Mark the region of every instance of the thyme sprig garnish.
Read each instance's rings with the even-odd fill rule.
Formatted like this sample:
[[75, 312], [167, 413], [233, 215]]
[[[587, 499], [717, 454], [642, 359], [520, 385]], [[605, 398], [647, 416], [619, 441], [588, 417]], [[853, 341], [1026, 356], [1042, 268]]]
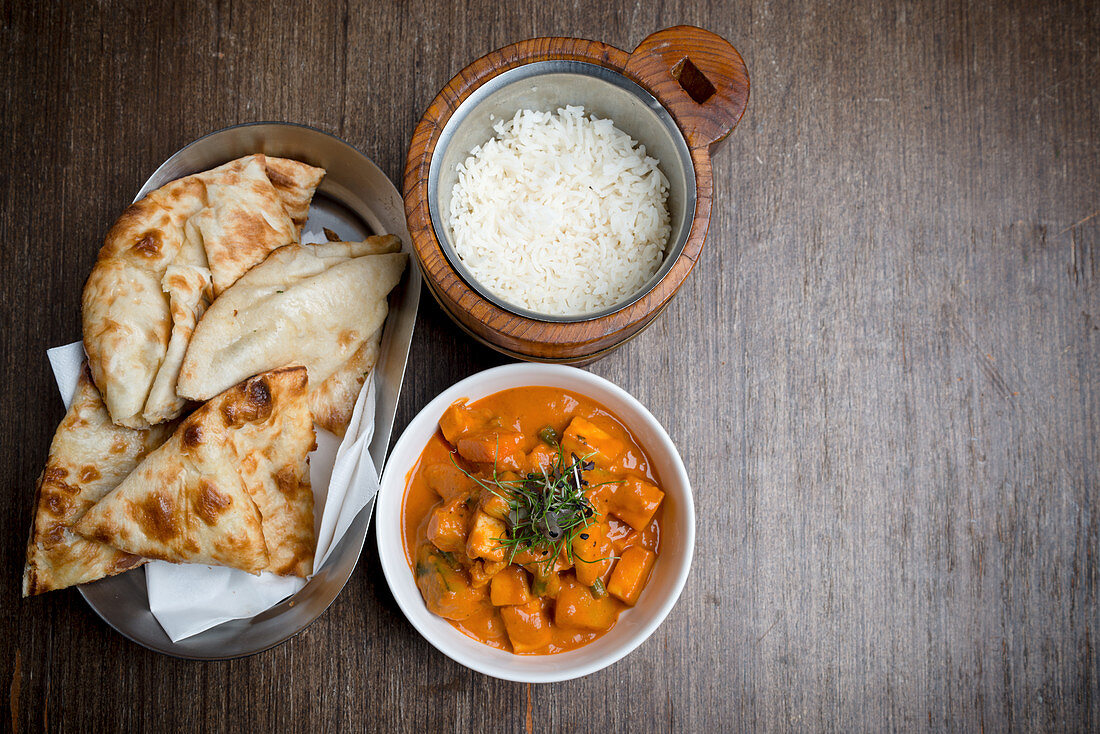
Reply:
[[464, 469], [451, 457], [456, 467], [479, 486], [507, 502], [508, 510], [505, 520], [509, 536], [495, 539], [508, 551], [508, 564], [512, 563], [519, 552], [527, 550], [545, 559], [537, 562], [547, 575], [563, 551], [571, 564], [577, 561], [590, 562], [575, 556], [572, 549], [573, 541], [587, 528], [596, 522], [596, 510], [584, 493], [590, 486], [583, 473], [595, 468], [593, 461], [571, 453], [567, 459], [553, 428], [546, 427], [539, 432], [540, 439], [557, 449], [554, 462], [541, 472], [531, 472], [517, 479], [503, 478], [495, 461], [491, 479], [477, 477]]

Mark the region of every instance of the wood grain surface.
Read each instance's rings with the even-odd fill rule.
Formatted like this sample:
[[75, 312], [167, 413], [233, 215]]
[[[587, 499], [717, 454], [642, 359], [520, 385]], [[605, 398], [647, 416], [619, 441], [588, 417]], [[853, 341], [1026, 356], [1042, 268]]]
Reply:
[[[0, 677], [9, 687], [10, 726], [27, 731], [667, 731], [1098, 730], [1100, 722], [1097, 588], [1100, 547], [1100, 251], [1100, 4], [1093, 2], [762, 2], [561, 3], [544, 0], [383, 3], [58, 3], [0, 0], [2, 125], [0, 129], [0, 453], [6, 474], [0, 549]], [[685, 22], [729, 38], [745, 58], [754, 90], [744, 120], [714, 157], [714, 203], [709, 242], [691, 276], [657, 323], [620, 351], [589, 367], [633, 392], [667, 426], [695, 484], [698, 527], [695, 563], [683, 596], [663, 626], [633, 654], [605, 671], [569, 683], [525, 687], [467, 672], [432, 649], [401, 616], [381, 575], [372, 537], [344, 594], [308, 631], [279, 648], [244, 660], [205, 664], [168, 659], [115, 635], [72, 590], [21, 601], [19, 582], [35, 480], [63, 411], [43, 351], [78, 337], [80, 290], [103, 234], [151, 171], [176, 149], [207, 132], [241, 121], [284, 120], [310, 124], [348, 139], [399, 182], [410, 136], [425, 107], [456, 71], [492, 49], [536, 35], [587, 36], [629, 50], [654, 30]], [[398, 429], [446, 385], [504, 359], [461, 334], [425, 295], [397, 423]]]

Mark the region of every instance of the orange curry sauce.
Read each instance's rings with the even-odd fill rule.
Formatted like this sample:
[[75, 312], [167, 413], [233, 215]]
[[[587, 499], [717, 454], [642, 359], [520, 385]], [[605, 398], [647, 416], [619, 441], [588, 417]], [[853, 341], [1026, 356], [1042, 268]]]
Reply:
[[[408, 477], [402, 511], [405, 554], [427, 606], [466, 635], [491, 646], [521, 654], [553, 654], [581, 647], [608, 632], [622, 611], [637, 602], [659, 550], [662, 491], [642, 449], [615, 415], [591, 399], [559, 388], [527, 387], [504, 390], [467, 406], [463, 400], [451, 405]], [[574, 538], [571, 555], [564, 548], [554, 564], [541, 562], [549, 553], [518, 552], [512, 559], [499, 541], [508, 536], [508, 503], [467, 476], [464, 471], [491, 484], [495, 462], [498, 475], [519, 479], [533, 472], [541, 474], [558, 450], [539, 435], [545, 427], [552, 427], [569, 463], [572, 453], [587, 457], [595, 466], [581, 474], [588, 483], [583, 493], [595, 510], [582, 534]]]

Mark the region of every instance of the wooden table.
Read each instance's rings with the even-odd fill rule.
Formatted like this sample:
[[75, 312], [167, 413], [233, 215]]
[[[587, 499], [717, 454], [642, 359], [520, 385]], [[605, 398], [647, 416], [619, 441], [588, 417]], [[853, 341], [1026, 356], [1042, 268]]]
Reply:
[[[1100, 412], [1100, 4], [1012, 1], [971, 8], [945, 0], [897, 3], [763, 2], [412, 2], [396, 6], [305, 3], [87, 4], [1, 1], [3, 121], [0, 137], [0, 360], [0, 445], [9, 488], [0, 506], [4, 526], [0, 678], [9, 683], [12, 727], [69, 731], [276, 730], [648, 731], [962, 729], [1093, 729], [1100, 727], [1098, 612]], [[582, 680], [546, 686], [513, 685], [470, 672], [437, 653], [407, 624], [385, 586], [371, 536], [356, 573], [336, 603], [302, 635], [273, 651], [231, 662], [200, 664], [154, 655], [110, 631], [72, 590], [21, 601], [18, 587], [35, 481], [62, 410], [43, 351], [79, 337], [79, 294], [103, 234], [149, 173], [177, 148], [205, 133], [241, 121], [286, 120], [314, 125], [349, 140], [399, 182], [411, 131], [427, 103], [455, 72], [490, 49], [533, 35], [577, 35], [632, 49], [648, 32], [682, 22], [709, 28], [732, 41], [745, 57], [753, 84], [748, 113], [715, 160], [715, 205], [708, 244], [691, 279], [654, 327], [590, 369], [632, 391], [666, 425], [690, 470], [697, 504], [696, 560], [684, 594], [664, 625], [628, 659]], [[397, 428], [454, 380], [505, 360], [458, 333], [425, 294]]]

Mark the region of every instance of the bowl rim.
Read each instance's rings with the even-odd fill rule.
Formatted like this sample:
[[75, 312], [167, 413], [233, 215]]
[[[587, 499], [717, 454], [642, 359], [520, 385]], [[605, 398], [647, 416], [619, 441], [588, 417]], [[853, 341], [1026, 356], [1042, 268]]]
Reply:
[[[75, 587], [83, 599], [99, 618], [113, 630], [131, 642], [157, 653], [178, 659], [215, 661], [245, 658], [279, 646], [302, 633], [318, 620], [340, 596], [357, 567], [367, 536], [376, 501], [372, 499], [354, 517], [344, 536], [330, 554], [329, 561], [353, 551], [348, 545], [354, 547], [354, 560], [332, 595], [312, 618], [297, 628], [252, 648], [226, 654], [207, 655], [182, 649], [164, 633], [164, 642], [146, 639], [121, 628], [89, 595], [89, 587], [105, 582], [110, 583], [115, 577], [109, 577]], [[360, 150], [339, 136], [309, 125], [282, 121], [254, 121], [235, 124], [208, 132], [182, 146], [162, 161], [143, 183], [133, 201], [138, 201], [159, 185], [155, 181], [171, 169], [172, 163], [197, 146], [214, 138], [247, 128], [271, 128], [296, 129], [311, 135], [323, 136], [344, 147], [375, 175], [389, 183], [399, 203], [402, 199], [400, 191], [378, 166]], [[385, 431], [375, 425], [375, 433], [368, 447], [378, 469], [383, 469], [393, 425], [393, 416], [389, 416]], [[418, 312], [421, 280], [419, 269], [411, 263], [405, 287], [416, 289], [411, 297], [413, 322]], [[215, 629], [224, 624], [245, 623], [285, 606], [307, 587], [312, 577], [302, 589], [251, 618], [228, 620], [209, 629]], [[401, 346], [405, 353], [401, 361], [401, 379], [395, 389], [399, 396], [408, 357], [408, 350], [413, 333], [410, 329], [408, 344]], [[193, 640], [210, 630], [205, 630], [184, 639]], [[402, 222], [404, 230], [397, 234], [407, 235], [407, 222]], [[374, 459], [374, 451], [380, 451], [381, 460]], [[395, 396], [393, 408], [395, 413], [397, 400]], [[168, 180], [174, 180], [180, 176], [173, 176]]]
[[[638, 648], [665, 620], [679, 599], [688, 578], [694, 553], [695, 527], [694, 501], [688, 474], [679, 453], [664, 427], [640, 401], [611, 381], [582, 369], [564, 365], [536, 363], [518, 363], [491, 368], [466, 377], [440, 393], [423, 408], [406, 427], [390, 453], [391, 459], [412, 450], [413, 462], [408, 466], [389, 462], [381, 478], [377, 504], [376, 539], [380, 561], [387, 584], [405, 618], [429, 644], [447, 657], [465, 667], [491, 677], [517, 682], [546, 683], [577, 679], [610, 666]], [[407, 480], [423, 449], [425, 431], [432, 432], [444, 410], [456, 400], [476, 393], [481, 398], [509, 388], [492, 389], [493, 384], [512, 377], [524, 379], [525, 386], [545, 386], [544, 380], [580, 380], [582, 387], [561, 387], [587, 395], [585, 388], [595, 387], [606, 391], [642, 417], [653, 435], [644, 449], [651, 455], [659, 451], [667, 457], [675, 477], [660, 477], [665, 488], [673, 481], [682, 488], [683, 496], [676, 498], [683, 512], [683, 538], [685, 551], [678, 560], [669, 593], [656, 603], [650, 620], [635, 629], [618, 647], [592, 661], [566, 665], [554, 665], [565, 653], [531, 657], [537, 660], [550, 660], [551, 664], [532, 673], [508, 671], [473, 657], [455, 646], [471, 639], [449, 625], [439, 635], [419, 622], [426, 608], [419, 592], [407, 594], [398, 585], [399, 573], [405, 582], [411, 574], [399, 526]], [[485, 393], [470, 388], [478, 385], [489, 386]], [[622, 419], [614, 405], [605, 405], [614, 413]]]

